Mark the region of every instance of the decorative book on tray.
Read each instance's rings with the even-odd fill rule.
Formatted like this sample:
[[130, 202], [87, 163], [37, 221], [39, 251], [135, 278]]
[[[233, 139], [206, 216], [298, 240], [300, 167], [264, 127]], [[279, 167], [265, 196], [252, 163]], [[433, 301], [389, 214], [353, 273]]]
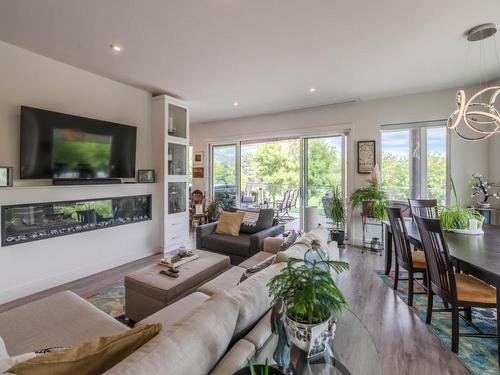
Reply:
[[177, 250], [168, 252], [164, 254], [164, 258], [160, 261], [160, 265], [175, 269], [182, 265], [199, 258], [199, 255], [190, 250], [186, 250], [181, 248]]

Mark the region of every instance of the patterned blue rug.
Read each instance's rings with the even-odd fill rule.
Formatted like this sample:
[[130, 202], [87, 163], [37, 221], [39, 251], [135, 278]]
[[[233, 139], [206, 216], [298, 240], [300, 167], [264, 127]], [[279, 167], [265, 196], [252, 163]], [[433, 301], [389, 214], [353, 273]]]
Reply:
[[[460, 337], [458, 357], [471, 372], [476, 375], [499, 375], [497, 344], [497, 340], [489, 338]], [[451, 349], [451, 312], [433, 312], [431, 325], [429, 326], [432, 332], [443, 342], [446, 347]], [[473, 321], [483, 332], [490, 333], [496, 333], [496, 313], [495, 309], [473, 309]], [[426, 295], [418, 294], [414, 296], [414, 305], [412, 308], [421, 320], [425, 322], [426, 317], [427, 299]], [[397, 294], [406, 304], [408, 301], [408, 281], [399, 281]], [[394, 278], [393, 272], [388, 276], [379, 270], [377, 273], [388, 286], [392, 289]], [[474, 333], [475, 331], [460, 318], [460, 333], [470, 332]], [[434, 297], [434, 309], [444, 308], [444, 307], [439, 297]], [[415, 291], [422, 291], [421, 287], [417, 285]], [[408, 275], [404, 274], [399, 276], [405, 279]]]

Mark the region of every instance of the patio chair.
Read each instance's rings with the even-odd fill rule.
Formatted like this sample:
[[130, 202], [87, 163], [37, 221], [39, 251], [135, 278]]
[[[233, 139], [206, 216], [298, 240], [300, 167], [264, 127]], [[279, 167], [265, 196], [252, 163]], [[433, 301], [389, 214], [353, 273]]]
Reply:
[[298, 197], [299, 199], [301, 188], [291, 189], [290, 197], [285, 205], [284, 210], [282, 217], [284, 220], [289, 221], [295, 220], [297, 218], [290, 214], [290, 210], [297, 207]]
[[284, 193], [283, 198], [282, 200], [275, 201], [274, 204], [275, 218], [281, 223], [286, 222], [285, 218], [284, 217], [286, 213], [286, 206], [287, 206], [291, 196], [291, 189], [287, 189]]

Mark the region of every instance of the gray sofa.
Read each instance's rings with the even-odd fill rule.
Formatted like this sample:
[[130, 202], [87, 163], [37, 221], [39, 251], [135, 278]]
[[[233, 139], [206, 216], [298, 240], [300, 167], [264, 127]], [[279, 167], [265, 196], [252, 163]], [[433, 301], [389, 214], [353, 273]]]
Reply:
[[198, 249], [208, 250], [229, 256], [233, 265], [237, 265], [242, 262], [251, 257], [263, 249], [264, 240], [269, 237], [275, 237], [284, 232], [284, 225], [279, 224], [275, 219], [272, 226], [254, 234], [249, 234], [240, 232], [239, 236], [234, 236], [214, 233], [216, 227], [218, 222], [211, 223], [199, 226], [196, 230], [196, 244]]
[[[270, 314], [271, 301], [267, 287], [269, 280], [280, 271], [289, 257], [303, 257], [312, 239], [320, 239], [322, 243], [327, 243], [328, 231], [319, 228], [306, 235], [286, 251], [277, 253], [282, 240], [275, 238], [266, 239], [263, 252], [259, 252], [242, 264], [231, 268], [200, 287], [197, 291], [160, 310], [136, 324], [162, 323], [163, 328], [159, 334], [132, 354], [107, 371], [106, 375], [143, 375], [177, 374], [202, 375], [206, 374], [229, 375], [246, 366], [248, 359], [261, 364], [267, 359], [271, 359], [277, 338], [271, 331]], [[54, 346], [72, 346], [89, 339], [118, 333], [129, 329], [71, 292], [66, 291], [0, 314], [0, 335], [4, 338], [8, 353], [14, 355]], [[274, 264], [239, 283], [243, 270], [276, 253]], [[338, 259], [338, 250], [334, 242], [325, 247], [332, 259]]]

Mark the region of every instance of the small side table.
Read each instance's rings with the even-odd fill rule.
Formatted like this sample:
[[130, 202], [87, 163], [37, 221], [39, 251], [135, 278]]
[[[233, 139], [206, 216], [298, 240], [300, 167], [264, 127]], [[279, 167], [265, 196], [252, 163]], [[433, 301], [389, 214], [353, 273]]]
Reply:
[[202, 214], [193, 214], [192, 217], [192, 227], [194, 228], [202, 224], [208, 223], [208, 214], [206, 213]]
[[[362, 229], [363, 233], [362, 244], [362, 253], [364, 253], [364, 248], [368, 248], [372, 251], [379, 253], [380, 256], [382, 256], [382, 250], [384, 246], [384, 230], [382, 221], [380, 220], [375, 219], [372, 217], [361, 215], [362, 219]], [[369, 226], [375, 226], [380, 227], [381, 231], [381, 234], [380, 239], [381, 245], [379, 250], [373, 250], [370, 245], [371, 245], [371, 239], [369, 243], [366, 239], [366, 228]]]

